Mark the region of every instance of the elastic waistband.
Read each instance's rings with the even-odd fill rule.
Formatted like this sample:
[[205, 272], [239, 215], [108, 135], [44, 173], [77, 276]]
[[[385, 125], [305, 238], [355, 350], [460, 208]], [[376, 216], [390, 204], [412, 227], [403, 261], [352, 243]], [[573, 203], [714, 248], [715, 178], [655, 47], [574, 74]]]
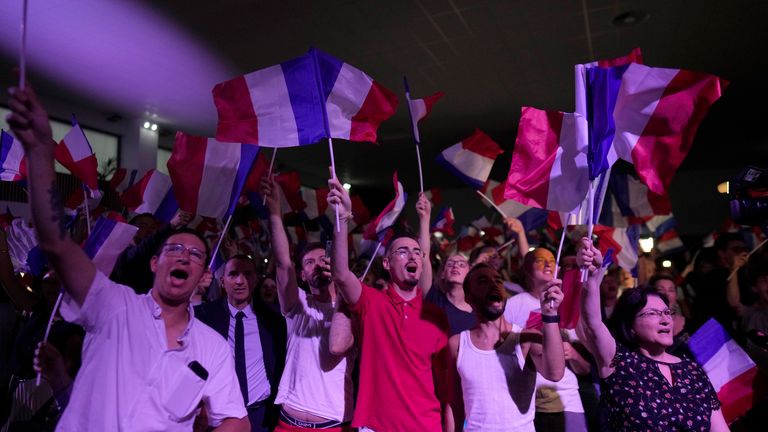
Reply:
[[293, 426], [306, 428], [313, 429], [326, 429], [345, 425], [345, 423], [340, 421], [332, 420], [321, 422], [310, 422], [297, 419], [291, 416], [282, 409], [281, 408], [280, 415], [280, 420], [288, 424]]

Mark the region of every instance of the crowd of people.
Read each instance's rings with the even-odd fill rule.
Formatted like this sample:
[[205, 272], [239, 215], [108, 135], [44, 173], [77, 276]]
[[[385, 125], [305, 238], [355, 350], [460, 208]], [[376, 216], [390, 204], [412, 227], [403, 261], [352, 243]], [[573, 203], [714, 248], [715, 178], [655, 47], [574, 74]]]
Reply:
[[[39, 249], [47, 256], [48, 267], [38, 275], [18, 275], [10, 259], [7, 230], [0, 230], [0, 304], [2, 308], [3, 398], [0, 415], [4, 430], [127, 431], [141, 430], [302, 431], [319, 428], [334, 431], [722, 431], [729, 430], [713, 385], [688, 348], [688, 338], [711, 317], [717, 320], [747, 351], [761, 369], [768, 368], [768, 254], [764, 248], [750, 255], [742, 236], [724, 232], [681, 273], [661, 268], [630, 278], [619, 267], [607, 267], [591, 238], [579, 238], [565, 248], [558, 262], [546, 246], [529, 247], [524, 228], [516, 218], [505, 219], [507, 237], [516, 243], [512, 249], [488, 241], [467, 254], [440, 250], [430, 233], [431, 203], [422, 193], [414, 206], [419, 222], [417, 233], [395, 232], [365, 276], [350, 254], [349, 222], [353, 219], [351, 196], [335, 176], [329, 180], [328, 204], [340, 212], [329, 243], [292, 244], [283, 222], [280, 187], [268, 176], [260, 183], [268, 214], [270, 257], [251, 257], [231, 244], [224, 246], [225, 262], [216, 276], [208, 268], [212, 249], [207, 239], [187, 226], [191, 215], [180, 213], [164, 227], [148, 214], [137, 215], [129, 222], [141, 228], [109, 276], [100, 272], [69, 233], [55, 185], [53, 142], [46, 112], [30, 87], [11, 90], [9, 125], [27, 155], [29, 203]], [[586, 279], [578, 295], [579, 325], [563, 328], [565, 280]], [[759, 424], [766, 399], [755, 398], [753, 410], [730, 426], [747, 431]], [[34, 384], [39, 372], [45, 384]], [[45, 331], [52, 312], [53, 326]]]

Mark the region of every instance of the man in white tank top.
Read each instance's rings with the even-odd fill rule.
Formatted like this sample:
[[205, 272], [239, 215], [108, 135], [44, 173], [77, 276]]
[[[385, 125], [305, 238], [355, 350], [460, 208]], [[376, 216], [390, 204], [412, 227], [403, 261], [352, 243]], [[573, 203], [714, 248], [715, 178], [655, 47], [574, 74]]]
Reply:
[[[331, 323], [338, 295], [331, 280], [329, 259], [323, 246], [317, 243], [308, 245], [299, 254], [300, 277], [309, 289], [309, 294], [299, 288], [295, 269], [290, 257], [288, 239], [283, 226], [280, 204], [279, 188], [273, 179], [265, 179], [262, 183], [262, 192], [267, 198], [272, 246], [276, 267], [277, 292], [281, 311], [287, 321], [288, 341], [285, 368], [280, 382], [275, 404], [282, 404], [279, 423], [275, 431], [290, 431], [322, 429], [333, 431], [347, 430], [353, 413], [353, 388], [351, 375], [356, 353], [352, 348], [339, 355], [332, 354], [330, 347], [342, 345], [340, 341], [330, 341], [332, 335], [352, 340], [350, 323], [339, 327], [345, 329], [348, 334], [330, 333]], [[350, 319], [337, 313], [337, 319]]]
[[448, 344], [451, 364], [449, 368], [451, 388], [449, 404], [445, 418], [444, 431], [535, 431], [533, 421], [535, 413], [534, 398], [536, 372], [553, 381], [561, 379], [564, 372], [565, 359], [559, 331], [557, 310], [563, 298], [559, 280], [553, 279], [540, 297], [543, 325], [541, 332], [527, 330], [522, 333], [513, 333], [512, 326], [503, 317], [507, 295], [501, 277], [497, 271], [487, 264], [479, 264], [468, 273], [464, 282], [465, 298], [477, 315], [478, 325], [450, 338]]

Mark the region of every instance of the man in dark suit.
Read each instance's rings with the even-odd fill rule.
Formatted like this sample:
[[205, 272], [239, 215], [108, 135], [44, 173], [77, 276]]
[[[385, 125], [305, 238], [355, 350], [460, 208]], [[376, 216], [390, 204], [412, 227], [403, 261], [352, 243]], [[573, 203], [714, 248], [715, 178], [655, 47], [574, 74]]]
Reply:
[[286, 345], [286, 325], [282, 317], [253, 296], [257, 281], [256, 264], [246, 255], [235, 255], [227, 261], [221, 283], [227, 295], [220, 300], [195, 306], [195, 316], [221, 334], [228, 342], [235, 358], [235, 368], [253, 432], [269, 431], [276, 425], [279, 412], [273, 403], [284, 365]]

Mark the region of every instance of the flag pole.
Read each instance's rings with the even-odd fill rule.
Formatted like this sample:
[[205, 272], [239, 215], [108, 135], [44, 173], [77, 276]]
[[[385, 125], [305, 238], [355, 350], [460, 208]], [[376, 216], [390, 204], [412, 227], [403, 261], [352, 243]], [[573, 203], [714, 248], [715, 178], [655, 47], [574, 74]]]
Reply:
[[219, 251], [224, 238], [226, 235], [232, 219], [232, 213], [228, 217], [222, 230], [222, 233], [218, 240], [211, 256], [211, 259], [208, 268], [212, 271], [213, 266], [215, 258]]
[[[565, 240], [567, 229], [567, 224], [563, 226], [563, 230], [561, 234], [560, 242], [558, 246], [557, 254], [555, 262], [554, 275], [555, 278], [558, 278], [559, 268], [559, 264], [561, 257], [563, 246]], [[550, 299], [550, 308], [554, 307], [554, 299]], [[570, 212], [569, 214], [569, 220], [570, 218]]]
[[86, 222], [87, 232], [90, 237], [91, 231], [90, 210], [89, 208], [88, 195], [87, 189], [85, 185], [83, 185], [84, 200], [85, 208]]
[[[43, 338], [42, 343], [46, 343], [48, 339], [54, 318], [58, 310], [62, 300], [63, 296], [63, 291], [60, 291], [51, 313]], [[39, 371], [36, 378], [36, 386], [40, 386], [41, 382], [41, 372]]]
[[424, 193], [423, 174], [422, 165], [420, 153], [420, 138], [418, 134], [418, 122], [414, 123], [413, 115], [412, 115], [410, 102], [411, 102], [409, 85], [408, 84], [407, 77], [403, 75], [403, 80], [405, 91], [409, 119], [411, 126], [412, 137], [414, 141], [416, 149], [417, 159], [419, 174], [420, 188], [420, 192]]
[[[594, 181], [590, 181], [589, 185], [588, 194], [588, 222], [587, 226], [588, 230], [587, 238], [591, 241], [593, 233], [594, 223], [593, 224], [594, 204], [595, 199], [594, 194]], [[581, 282], [583, 283], [587, 281], [588, 277], [588, 271], [586, 268], [582, 268], [581, 273]]]
[[[331, 163], [331, 168], [333, 179], [337, 179], [335, 164], [334, 153], [332, 139], [329, 135], [328, 141]], [[338, 202], [335, 206], [336, 232], [339, 233], [340, 231], [339, 222], [340, 224], [339, 209], [339, 205]]]
[[[274, 164], [277, 151], [277, 147], [275, 147], [272, 154], [270, 164], [268, 169], [267, 178], [267, 179], [271, 179]], [[263, 199], [262, 206], [266, 205], [266, 196], [264, 196]]]
[[363, 281], [363, 278], [364, 279], [371, 267], [373, 262], [375, 259], [382, 244], [380, 240], [377, 244], [375, 249], [363, 273], [358, 280]]
[[[764, 245], [768, 243], [768, 239], [765, 239], [755, 247], [749, 252], [746, 258], [747, 260], [757, 251]], [[734, 270], [734, 272], [733, 270], [727, 279], [729, 281], [738, 273], [738, 269]]]
[[489, 203], [502, 217], [506, 219], [508, 217], [507, 216], [504, 211], [503, 211], [489, 198], [481, 192], [479, 190], [475, 190], [475, 191], [478, 195]]
[[[26, 83], [26, 36], [28, 0], [23, 0], [22, 5], [22, 18], [20, 26], [20, 31], [21, 35], [20, 42], [19, 65], [19, 88], [24, 91]], [[39, 374], [38, 376], [38, 386], [39, 384]]]

